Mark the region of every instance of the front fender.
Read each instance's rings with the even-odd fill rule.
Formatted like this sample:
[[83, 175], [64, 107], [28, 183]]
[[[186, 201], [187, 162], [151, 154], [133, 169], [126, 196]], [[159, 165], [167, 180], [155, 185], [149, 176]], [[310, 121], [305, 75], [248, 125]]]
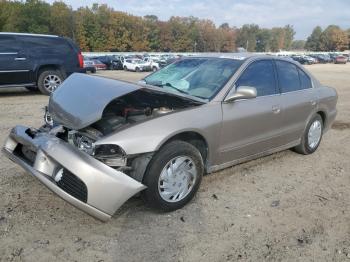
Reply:
[[212, 103], [176, 112], [136, 124], [119, 132], [109, 135], [97, 141], [95, 145], [104, 144], [115, 144], [119, 146], [129, 155], [156, 151], [169, 139], [174, 136], [183, 132], [191, 131], [199, 134], [204, 137], [208, 144], [209, 150], [211, 153], [218, 143], [222, 118], [221, 103]]

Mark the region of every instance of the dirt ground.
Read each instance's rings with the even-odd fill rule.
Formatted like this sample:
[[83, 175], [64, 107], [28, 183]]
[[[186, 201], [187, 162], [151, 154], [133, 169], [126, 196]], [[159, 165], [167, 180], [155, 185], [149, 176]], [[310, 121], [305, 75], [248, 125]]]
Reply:
[[[335, 125], [324, 137], [320, 147], [316, 153], [308, 156], [302, 156], [288, 150], [205, 176], [198, 194], [192, 202], [182, 209], [168, 214], [161, 214], [145, 207], [140, 199], [132, 198], [119, 210], [109, 222], [103, 223], [83, 213], [57, 197], [35, 179], [1, 155], [0, 160], [0, 261], [238, 261], [350, 261], [350, 89], [350, 64], [344, 65], [313, 65], [307, 67], [322, 83], [335, 87], [339, 95], [338, 109], [339, 113]], [[37, 93], [31, 93], [21, 89], [11, 90], [0, 90], [0, 142], [4, 141], [11, 128], [17, 124], [40, 126], [42, 122], [43, 108], [48, 103], [48, 98]], [[138, 80], [143, 74], [127, 72], [104, 72], [103, 75], [121, 79]]]

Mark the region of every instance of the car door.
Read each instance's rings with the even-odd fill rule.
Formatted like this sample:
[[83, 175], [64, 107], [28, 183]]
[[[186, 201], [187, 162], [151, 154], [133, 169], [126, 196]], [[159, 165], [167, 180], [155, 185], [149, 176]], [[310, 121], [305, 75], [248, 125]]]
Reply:
[[249, 65], [244, 71], [238, 79], [235, 84], [236, 89], [241, 86], [248, 86], [255, 87], [257, 91], [257, 97], [252, 99], [237, 100], [229, 103], [223, 102], [222, 107], [223, 116], [222, 131], [220, 143], [220, 148], [222, 163], [226, 163], [235, 160], [243, 159], [282, 145], [283, 143], [280, 138], [281, 129], [283, 128], [282, 123], [283, 122], [280, 95], [277, 85], [277, 81], [273, 62], [269, 59], [255, 61]]
[[317, 106], [317, 98], [314, 91], [310, 77], [298, 66], [287, 61], [276, 60], [276, 66], [279, 86], [281, 91], [281, 102], [284, 108], [283, 117], [283, 123], [284, 127], [283, 134], [285, 140], [290, 142], [297, 141], [301, 136], [306, 126], [307, 121], [312, 112], [316, 110]]
[[13, 35], [0, 35], [0, 86], [16, 85], [20, 85], [27, 84], [31, 82], [30, 76], [31, 76], [30, 70], [25, 52], [21, 47], [20, 41]]

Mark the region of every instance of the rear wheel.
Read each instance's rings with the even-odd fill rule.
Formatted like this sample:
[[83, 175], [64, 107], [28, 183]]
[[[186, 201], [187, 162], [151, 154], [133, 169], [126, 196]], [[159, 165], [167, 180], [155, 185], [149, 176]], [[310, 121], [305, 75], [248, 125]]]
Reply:
[[143, 183], [147, 186], [146, 190], [142, 191], [142, 196], [148, 205], [162, 211], [173, 211], [182, 207], [188, 203], [192, 199], [199, 188], [204, 170], [202, 157], [199, 151], [192, 145], [186, 142], [180, 141], [173, 141], [162, 147], [155, 155], [152, 159], [143, 179]]
[[154, 66], [152, 69], [153, 72], [156, 72], [157, 70], [156, 66], [155, 68]]
[[58, 70], [50, 69], [46, 69], [48, 70], [44, 70], [39, 73], [38, 83], [38, 87], [41, 92], [46, 95], [49, 95], [56, 90], [63, 81], [63, 77], [62, 73]]
[[298, 146], [294, 148], [296, 152], [307, 155], [312, 153], [316, 151], [321, 141], [323, 132], [323, 122], [322, 117], [318, 114], [316, 114], [316, 115], [312, 117], [307, 126], [301, 139], [301, 142]]
[[136, 67], [135, 70], [136, 72], [140, 72], [140, 68]]
[[127, 71], [127, 67], [125, 66], [123, 67], [125, 71]]

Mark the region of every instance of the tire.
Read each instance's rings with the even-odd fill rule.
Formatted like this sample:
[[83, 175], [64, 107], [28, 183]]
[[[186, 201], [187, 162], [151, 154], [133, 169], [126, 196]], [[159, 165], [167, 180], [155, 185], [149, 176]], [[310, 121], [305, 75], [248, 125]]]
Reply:
[[[50, 95], [54, 90], [58, 88], [59, 87], [57, 86], [63, 82], [64, 78], [62, 74], [59, 70], [51, 69], [47, 69], [40, 72], [39, 71], [38, 83], [38, 87], [42, 94], [43, 93], [45, 95]], [[51, 78], [54, 83], [55, 81], [55, 84], [59, 84], [56, 86], [52, 86], [55, 85], [53, 83], [50, 87], [47, 81]]]
[[128, 70], [126, 66], [123, 67], [126, 72]]
[[135, 70], [136, 72], [140, 72], [140, 68], [136, 67]]
[[[194, 196], [200, 185], [204, 171], [203, 161], [200, 153], [194, 146], [186, 142], [176, 140], [164, 145], [153, 157], [145, 173], [142, 183], [148, 187], [140, 194], [148, 206], [164, 212], [168, 212], [176, 210], [187, 204]], [[168, 192], [175, 190], [175, 193], [167, 194], [170, 198], [167, 200], [164, 198], [167, 185], [163, 182], [171, 180], [168, 184], [172, 189]], [[170, 166], [174, 164], [171, 163], [180, 163], [176, 169], [174, 169], [179, 171], [168, 174], [172, 171], [161, 172], [169, 168], [166, 170], [171, 170]], [[192, 176], [190, 172], [186, 172], [183, 170], [192, 170], [196, 175]], [[185, 165], [185, 167], [180, 170], [177, 168]], [[176, 190], [180, 190], [182, 197]], [[188, 182], [193, 184], [189, 186]], [[162, 173], [166, 175], [162, 177]]]
[[154, 66], [152, 69], [153, 72], [156, 72], [157, 70], [156, 66], [155, 68]]
[[96, 73], [96, 68], [94, 69], [92, 69], [91, 72], [92, 74]]
[[[314, 153], [317, 149], [322, 139], [324, 123], [322, 118], [319, 114], [315, 114], [308, 123], [303, 135], [301, 138], [301, 142], [299, 145], [294, 148], [294, 150], [298, 153], [306, 155]], [[309, 132], [312, 127], [314, 123], [319, 123], [319, 130], [317, 127], [317, 132], [315, 129], [315, 136], [319, 134], [319, 138], [317, 142], [311, 143], [313, 141], [309, 141]]]

